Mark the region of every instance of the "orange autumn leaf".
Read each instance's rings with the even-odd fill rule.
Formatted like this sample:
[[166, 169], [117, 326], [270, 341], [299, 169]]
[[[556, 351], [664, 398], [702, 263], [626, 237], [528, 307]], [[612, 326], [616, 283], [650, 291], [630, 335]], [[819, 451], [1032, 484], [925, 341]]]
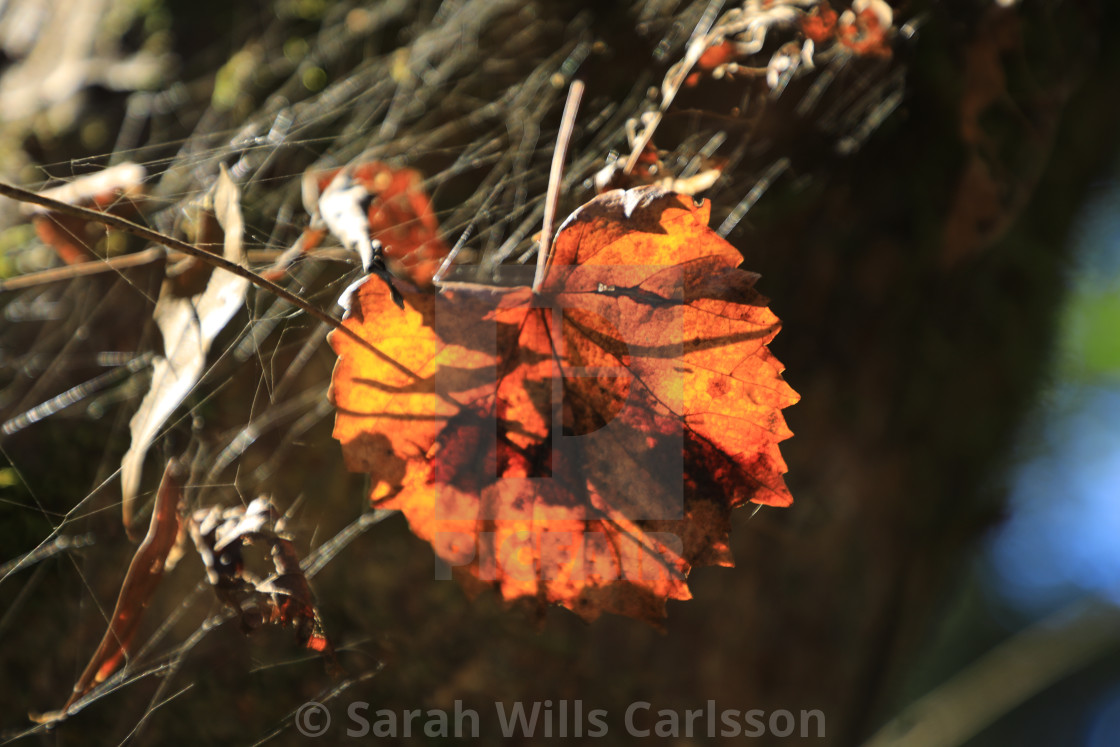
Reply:
[[589, 620], [606, 611], [654, 621], [664, 615], [665, 601], [690, 597], [684, 578], [694, 565], [729, 565], [729, 510], [750, 501], [781, 507], [790, 504], [778, 443], [790, 435], [780, 411], [798, 398], [780, 376], [782, 368], [766, 346], [780, 325], [753, 287], [756, 276], [738, 269], [740, 254], [708, 227], [709, 206], [655, 187], [605, 193], [575, 212], [557, 233], [548, 274], [540, 290], [456, 285], [435, 296], [405, 290], [406, 307], [399, 310], [377, 285], [364, 284], [345, 324], [369, 344], [335, 332], [330, 339], [339, 358], [331, 384], [337, 410], [335, 432], [351, 470], [371, 473], [375, 504], [404, 511], [415, 534], [429, 541], [440, 559], [497, 588], [507, 600], [525, 597], [566, 606]]
[[[439, 226], [429, 198], [424, 190], [422, 175], [413, 169], [394, 169], [380, 162], [364, 162], [350, 167], [349, 178], [366, 191], [368, 203], [369, 238], [380, 242], [387, 265], [395, 273], [423, 287], [430, 287], [432, 277], [450, 250], [439, 236]], [[343, 169], [335, 169], [312, 174], [316, 196], [323, 194]], [[325, 229], [310, 229], [303, 250], [313, 249], [322, 239]]]

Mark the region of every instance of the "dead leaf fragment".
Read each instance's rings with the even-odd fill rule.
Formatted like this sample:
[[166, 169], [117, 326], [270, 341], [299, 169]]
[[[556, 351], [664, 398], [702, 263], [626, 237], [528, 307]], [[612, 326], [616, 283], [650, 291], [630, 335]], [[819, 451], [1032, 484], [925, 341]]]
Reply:
[[[123, 524], [130, 529], [134, 502], [139, 486], [144, 458], [151, 443], [166, 421], [185, 399], [201, 377], [209, 349], [213, 341], [243, 304], [249, 281], [226, 271], [215, 269], [201, 294], [193, 297], [178, 297], [170, 283], [164, 285], [153, 315], [163, 337], [164, 355], [155, 359], [150, 389], [130, 421], [131, 445], [122, 460], [121, 469]], [[224, 258], [247, 267], [247, 258], [242, 245], [243, 226], [240, 205], [240, 192], [223, 166], [214, 189], [213, 211], [224, 232]]]
[[322, 239], [321, 229], [315, 230], [321, 222], [346, 247], [360, 254], [366, 271], [372, 268], [374, 257], [382, 257], [389, 270], [399, 277], [407, 278], [420, 287], [431, 288], [433, 275], [450, 250], [439, 235], [439, 226], [419, 172], [404, 168], [394, 169], [383, 163], [372, 161], [357, 163], [342, 169], [308, 174], [304, 182], [304, 203], [312, 217], [308, 238], [303, 245], [305, 250], [312, 248]]
[[594, 175], [593, 180], [598, 193], [619, 189], [627, 189], [642, 186], [656, 186], [665, 191], [694, 196], [712, 187], [721, 178], [725, 160], [708, 157], [699, 158], [698, 170], [688, 176], [675, 175], [669, 171], [663, 159], [664, 152], [660, 151], [650, 141], [640, 154], [632, 171], [628, 174], [623, 171], [624, 163], [616, 158], [608, 161], [607, 165]]
[[708, 206], [654, 187], [603, 194], [574, 213], [560, 229], [542, 291], [451, 284], [439, 297], [405, 291], [406, 307], [398, 311], [377, 289], [364, 285], [347, 325], [370, 343], [373, 351], [338, 333], [330, 338], [338, 357], [331, 392], [337, 409], [335, 432], [351, 470], [371, 473], [375, 504], [404, 511], [414, 532], [430, 542], [442, 560], [498, 588], [506, 599], [525, 597], [564, 605], [590, 620], [607, 610], [653, 621], [664, 616], [665, 600], [689, 598], [685, 578], [693, 564], [732, 564], [727, 545], [728, 512], [747, 501], [780, 506], [790, 504], [778, 442], [790, 436], [780, 410], [798, 400], [766, 345], [780, 325], [753, 287], [756, 276], [737, 269], [741, 255], [708, 227]]
[[[90, 208], [130, 219], [140, 214], [144, 194], [143, 181], [146, 174], [144, 166], [127, 162], [79, 177], [64, 185], [43, 191], [44, 196], [73, 205]], [[106, 226], [69, 215], [63, 215], [36, 205], [26, 204], [23, 211], [30, 214], [37, 234], [42, 241], [52, 247], [65, 264], [77, 264], [101, 258], [97, 249], [107, 236]]]
[[64, 706], [58, 712], [32, 717], [43, 724], [64, 717], [75, 702], [105, 680], [116, 670], [127, 655], [145, 610], [161, 580], [179, 533], [180, 525], [179, 508], [182, 496], [181, 483], [187, 471], [173, 458], [167, 464], [158, 492], [155, 506], [145, 538], [135, 552], [124, 579], [107, 629], [97, 649], [79, 678]]
[[889, 39], [893, 29], [893, 9], [883, 0], [854, 0], [851, 7], [840, 15], [837, 28], [838, 42], [856, 55], [888, 58], [893, 54], [889, 44]]
[[[293, 627], [301, 645], [326, 655], [335, 667], [333, 648], [327, 638], [307, 580], [292, 542], [284, 533], [284, 519], [267, 498], [259, 497], [246, 506], [228, 508], [212, 507], [195, 511], [188, 524], [189, 532], [205, 566], [208, 580], [220, 600], [238, 613], [243, 629], [247, 633], [269, 623]], [[275, 574], [263, 579], [257, 577], [247, 569], [244, 559], [244, 547], [257, 543], [269, 546]]]

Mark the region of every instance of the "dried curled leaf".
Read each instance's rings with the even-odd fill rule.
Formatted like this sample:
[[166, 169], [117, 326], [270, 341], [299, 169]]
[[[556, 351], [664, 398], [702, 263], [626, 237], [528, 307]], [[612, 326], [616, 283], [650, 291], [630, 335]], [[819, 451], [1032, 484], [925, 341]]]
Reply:
[[712, 187], [720, 179], [725, 163], [724, 159], [698, 157], [699, 170], [686, 178], [673, 173], [667, 166], [663, 158], [665, 154], [650, 141], [638, 156], [634, 169], [628, 174], [624, 172], [624, 163], [615, 157], [594, 175], [593, 180], [597, 192], [601, 193], [615, 189], [643, 186], [656, 186], [668, 191], [686, 195], [697, 195]]
[[143, 613], [160, 582], [179, 534], [180, 524], [179, 506], [182, 498], [181, 482], [187, 471], [173, 458], [167, 464], [158, 492], [155, 509], [152, 514], [147, 533], [133, 556], [124, 579], [107, 629], [97, 649], [79, 678], [64, 706], [57, 712], [33, 716], [33, 720], [43, 723], [63, 718], [75, 703], [97, 685], [105, 681], [122, 663], [139, 628]]
[[[183, 297], [177, 295], [173, 281], [165, 283], [155, 308], [154, 318], [163, 337], [164, 355], [155, 360], [150, 388], [130, 422], [131, 444], [121, 463], [122, 517], [126, 529], [130, 527], [134, 501], [139, 487], [143, 461], [149, 447], [162, 426], [188, 395], [202, 375], [207, 354], [213, 341], [243, 304], [249, 281], [226, 271], [214, 269], [201, 295]], [[242, 244], [243, 225], [240, 206], [240, 192], [223, 166], [216, 184], [213, 199], [213, 211], [224, 232], [224, 258], [244, 266], [248, 263]]]
[[749, 501], [783, 507], [791, 502], [777, 443], [790, 435], [780, 410], [798, 400], [766, 345], [780, 325], [753, 287], [756, 276], [738, 269], [740, 254], [707, 227], [708, 205], [652, 187], [603, 194], [573, 214], [557, 234], [551, 266], [541, 291], [457, 285], [437, 296], [406, 292], [406, 308], [397, 311], [375, 285], [365, 284], [347, 325], [369, 342], [368, 347], [337, 333], [330, 340], [339, 357], [331, 385], [337, 412], [335, 430], [350, 469], [371, 473], [375, 504], [404, 511], [414, 532], [431, 542], [438, 557], [499, 588], [505, 598], [529, 597], [566, 606], [589, 620], [606, 611], [652, 620], [664, 616], [665, 600], [690, 596], [684, 579], [693, 565], [732, 563], [727, 545], [730, 509]]
[[[126, 162], [103, 170], [84, 175], [64, 185], [42, 192], [45, 197], [131, 219], [140, 214], [144, 196], [143, 181], [146, 175], [144, 167], [138, 164]], [[107, 231], [104, 225], [70, 215], [65, 215], [37, 206], [25, 206], [25, 211], [31, 214], [34, 227], [39, 238], [54, 249], [61, 260], [67, 264], [77, 264], [97, 259], [105, 252], [103, 247], [99, 253], [98, 248], [106, 239]]]
[[[326, 636], [307, 580], [292, 542], [284, 533], [284, 521], [269, 500], [261, 497], [247, 505], [229, 508], [213, 507], [198, 510], [190, 518], [188, 525], [191, 538], [205, 566], [208, 580], [220, 600], [238, 613], [244, 631], [249, 633], [264, 624], [292, 625], [300, 644], [334, 659], [333, 648]], [[263, 543], [269, 547], [275, 573], [264, 579], [256, 577], [245, 565], [243, 548], [254, 543]]]

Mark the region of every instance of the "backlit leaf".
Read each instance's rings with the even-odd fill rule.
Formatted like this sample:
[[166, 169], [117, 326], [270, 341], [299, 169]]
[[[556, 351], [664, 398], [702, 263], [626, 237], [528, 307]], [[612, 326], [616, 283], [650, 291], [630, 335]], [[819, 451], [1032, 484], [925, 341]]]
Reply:
[[406, 307], [398, 310], [377, 285], [364, 284], [347, 323], [368, 345], [337, 333], [330, 338], [339, 358], [331, 385], [337, 412], [335, 430], [350, 469], [371, 474], [375, 504], [404, 511], [414, 532], [429, 541], [442, 560], [496, 586], [507, 599], [526, 597], [567, 606], [589, 620], [608, 610], [653, 621], [664, 615], [665, 600], [690, 596], [684, 580], [693, 565], [731, 565], [727, 538], [730, 509], [748, 502], [780, 506], [790, 504], [778, 442], [790, 436], [780, 410], [798, 400], [766, 345], [780, 325], [753, 287], [756, 276], [738, 269], [740, 254], [708, 228], [708, 208], [679, 195], [650, 187], [606, 193], [575, 212], [558, 232], [548, 273], [539, 294], [527, 287], [499, 288], [454, 284], [435, 296], [405, 289]]

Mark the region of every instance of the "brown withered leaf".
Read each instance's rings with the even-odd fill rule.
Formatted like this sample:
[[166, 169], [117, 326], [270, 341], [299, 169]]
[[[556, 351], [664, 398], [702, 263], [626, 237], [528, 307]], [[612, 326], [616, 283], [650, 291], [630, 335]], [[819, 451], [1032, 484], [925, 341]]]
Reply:
[[126, 656], [140, 624], [144, 612], [161, 580], [170, 555], [176, 544], [181, 524], [179, 511], [182, 498], [181, 482], [186, 474], [186, 469], [173, 458], [167, 464], [158, 492], [156, 502], [145, 538], [135, 552], [124, 579], [107, 629], [98, 647], [75, 685], [69, 698], [59, 711], [41, 715], [32, 715], [33, 720], [44, 723], [63, 718], [77, 701], [106, 679], [119, 667]]

